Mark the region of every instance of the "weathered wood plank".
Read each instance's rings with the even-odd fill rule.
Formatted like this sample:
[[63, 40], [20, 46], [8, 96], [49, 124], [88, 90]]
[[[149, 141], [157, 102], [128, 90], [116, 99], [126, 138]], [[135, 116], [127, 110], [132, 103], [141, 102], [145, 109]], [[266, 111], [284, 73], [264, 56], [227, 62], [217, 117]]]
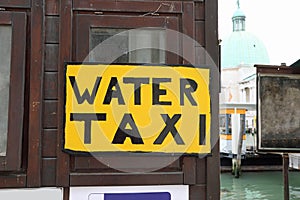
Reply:
[[17, 174], [13, 175], [13, 174], [8, 176], [6, 175], [0, 175], [0, 188], [13, 188], [26, 187], [26, 174]]
[[77, 10], [90, 10], [111, 11], [142, 12], [147, 15], [151, 15], [151, 13], [181, 13], [182, 11], [182, 6], [181, 2], [171, 1], [133, 1], [116, 1], [106, 0], [102, 1], [88, 0], [83, 1], [81, 0], [74, 0], [74, 9]]
[[195, 55], [196, 59], [195, 64], [198, 65], [205, 65], [206, 63], [206, 57], [207, 53], [205, 49], [205, 47], [195, 47], [195, 51], [196, 51]]
[[42, 157], [56, 157], [56, 152], [57, 144], [56, 146], [58, 131], [56, 129], [53, 129], [49, 130], [44, 130], [42, 136]]
[[42, 161], [42, 186], [56, 186], [56, 176], [53, 175], [56, 174], [56, 158], [43, 158]]
[[43, 128], [46, 129], [56, 129], [57, 127], [57, 108], [58, 102], [54, 100], [45, 100], [43, 103]]
[[218, 4], [217, 0], [211, 0], [205, 2], [205, 46], [207, 51], [217, 66], [218, 66], [219, 62], [219, 51], [218, 32]]
[[44, 61], [45, 71], [50, 72], [58, 71], [59, 50], [59, 44], [46, 44], [45, 46], [45, 50]]
[[45, 72], [44, 77], [44, 99], [49, 100], [57, 100], [58, 98], [58, 76], [57, 72]]
[[[220, 199], [220, 179], [219, 175], [220, 169], [219, 149], [218, 136], [218, 109], [213, 109], [211, 114], [212, 118], [211, 120], [214, 124], [211, 133], [212, 152], [210, 157], [207, 157], [207, 169], [206, 173], [207, 183], [207, 195], [206, 199]], [[218, 31], [218, 0], [211, 0], [209, 1], [205, 1], [205, 39], [206, 43], [205, 46], [207, 51], [215, 63], [218, 68], [219, 66], [219, 54]], [[216, 96], [211, 96], [211, 98], [216, 98], [216, 102], [215, 105], [211, 105], [215, 108], [217, 108], [219, 104], [218, 99], [218, 94], [213, 94]], [[218, 78], [217, 76], [213, 78]]]
[[206, 193], [206, 187], [207, 189], [206, 185], [191, 185], [193, 186], [189, 186], [189, 193], [190, 195], [189, 200], [204, 200], [208, 199], [205, 197], [207, 196]]
[[[182, 24], [182, 31], [184, 35], [189, 36], [187, 37], [183, 37], [182, 47], [183, 55], [183, 64], [195, 64], [195, 43], [194, 45], [195, 33], [194, 14], [194, 3], [192, 2], [183, 2]], [[191, 38], [193, 39], [189, 39], [189, 37]]]
[[205, 20], [205, 3], [203, 2], [195, 2], [195, 20]]
[[45, 0], [45, 14], [48, 15], [59, 15], [58, 9], [59, 7], [59, 0]]
[[23, 8], [30, 8], [30, 0], [12, 0], [14, 1], [10, 0], [1, 0], [0, 2], [0, 6], [3, 7], [8, 7]]
[[220, 189], [219, 191], [220, 185], [220, 167], [219, 148], [219, 142], [217, 142], [212, 151], [212, 155], [211, 157], [207, 157], [207, 168], [206, 173], [207, 193], [207, 199], [215, 200], [220, 198]]
[[[65, 37], [72, 35], [72, 0], [64, 0], [60, 2], [60, 25], [61, 29], [59, 33], [59, 45], [60, 43], [59, 49], [58, 76], [58, 110], [57, 108], [58, 116], [57, 122], [58, 128], [57, 147], [56, 180], [56, 185], [58, 186], [69, 187], [69, 178], [70, 158], [68, 154], [62, 152], [62, 148], [63, 144], [62, 142], [64, 125], [63, 115], [64, 115], [64, 74], [64, 61], [71, 61], [72, 43], [72, 37]], [[68, 195], [64, 195], [65, 199]]]
[[207, 169], [206, 162], [206, 158], [197, 158], [196, 163], [196, 169], [197, 173], [196, 178], [196, 182], [197, 186], [199, 184], [206, 184], [206, 167]]
[[196, 29], [195, 34], [195, 38], [198, 44], [203, 47], [204, 45], [205, 47], [205, 22], [203, 21], [196, 21], [195, 24]]
[[196, 179], [197, 173], [196, 169], [197, 169], [196, 157], [184, 157], [183, 160], [183, 166], [184, 180], [184, 184], [187, 184], [192, 185], [196, 184]]
[[[74, 158], [73, 171], [91, 170], [96, 171], [94, 170], [101, 171], [115, 171], [114, 169], [110, 168], [104, 163], [100, 162], [106, 159], [107, 162], [111, 161], [113, 162], [114, 161], [123, 160], [125, 156], [121, 156], [121, 157], [114, 155], [109, 157], [106, 155], [105, 157], [85, 156], [77, 156]], [[181, 171], [181, 166], [180, 159], [174, 160], [175, 158], [169, 157], [171, 158], [163, 157], [162, 158], [156, 157], [149, 157], [149, 159], [155, 159], [157, 163], [162, 163], [163, 159], [168, 161], [168, 165], [166, 166], [162, 166], [159, 168], [155, 168], [154, 170], [157, 170], [161, 172], [164, 171], [168, 172], [173, 171]], [[145, 157], [140, 157], [134, 156], [135, 157], [130, 156], [129, 159], [133, 158], [133, 161], [145, 159]], [[149, 167], [148, 171], [150, 171], [154, 169], [152, 168], [154, 167], [149, 165]], [[136, 169], [136, 171], [146, 170], [147, 172], [147, 169], [143, 168], [145, 169]], [[125, 171], [128, 169], [122, 169]]]
[[171, 184], [169, 185], [183, 184], [183, 172], [165, 172], [159, 173], [152, 172], [154, 173], [143, 173], [139, 174], [135, 173], [132, 174], [128, 173], [71, 173], [70, 184], [72, 186], [110, 186], [141, 185], [166, 185]]
[[44, 73], [43, 62], [43, 46], [44, 42], [43, 33], [43, 2], [39, 0], [32, 0], [31, 13], [31, 42], [30, 75], [30, 97], [29, 101], [30, 105], [29, 112], [28, 145], [29, 149], [28, 150], [28, 155], [27, 182], [27, 187], [39, 187], [41, 183], [41, 161], [40, 163], [41, 155], [41, 147], [42, 117], [42, 103], [43, 95], [42, 91], [43, 85], [43, 77]]
[[56, 16], [46, 16], [45, 27], [45, 42], [48, 43], [59, 43], [59, 20], [60, 18]]

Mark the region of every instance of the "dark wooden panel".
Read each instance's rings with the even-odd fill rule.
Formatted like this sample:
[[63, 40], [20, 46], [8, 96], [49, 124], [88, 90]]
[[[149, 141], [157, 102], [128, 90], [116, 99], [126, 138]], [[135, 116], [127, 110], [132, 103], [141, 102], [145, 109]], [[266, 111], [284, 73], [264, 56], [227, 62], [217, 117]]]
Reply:
[[[46, 28], [45, 33], [46, 43], [58, 43], [59, 41], [59, 17], [53, 16], [46, 16]], [[69, 37], [71, 36], [66, 36]]]
[[[189, 193], [190, 195], [189, 200], [204, 200], [208, 199], [206, 197], [206, 186], [204, 185], [191, 185], [193, 186], [189, 186]], [[214, 200], [216, 199], [211, 199]]]
[[206, 52], [205, 47], [195, 47], [195, 52], [196, 50], [195, 57], [196, 57], [195, 60], [196, 65], [205, 65], [206, 63], [206, 57], [207, 53]]
[[206, 158], [197, 158], [196, 165], [197, 165], [196, 169], [197, 173], [196, 178], [196, 184], [206, 184]]
[[63, 117], [64, 113], [64, 74], [64, 61], [71, 61], [72, 41], [71, 37], [65, 37], [72, 34], [72, 22], [71, 18], [72, 14], [72, 0], [64, 0], [60, 2], [60, 18], [61, 16], [60, 25], [61, 29], [59, 35], [59, 44], [60, 42], [59, 50], [59, 54], [58, 77], [59, 77], [58, 84], [58, 126], [57, 149], [57, 164], [56, 182], [57, 186], [69, 187], [69, 155], [61, 151], [63, 145], [62, 142], [63, 133], [64, 125]]
[[280, 74], [292, 74], [293, 72], [293, 68], [291, 67], [283, 66], [279, 66], [263, 65], [255, 65], [255, 66], [257, 69], [257, 73], [263, 73]]
[[41, 150], [41, 135], [42, 129], [41, 125], [42, 117], [42, 103], [43, 95], [42, 97], [43, 79], [44, 72], [43, 67], [43, 50], [44, 42], [43, 31], [44, 25], [43, 16], [43, 8], [44, 10], [43, 2], [39, 0], [32, 0], [31, 15], [31, 25], [30, 30], [31, 36], [30, 71], [30, 92], [29, 90], [30, 96], [29, 101], [30, 105], [29, 112], [29, 118], [28, 122], [29, 126], [28, 131], [28, 151], [28, 155], [27, 182], [27, 187], [39, 187], [41, 182], [40, 176], [41, 172], [40, 160]]
[[57, 100], [58, 98], [58, 76], [57, 72], [45, 72], [44, 79], [44, 99], [51, 100]]
[[0, 2], [0, 6], [3, 7], [12, 7], [23, 8], [21, 7], [26, 8], [30, 8], [30, 0], [12, 0], [14, 1], [10, 0], [1, 0]]
[[69, 200], [70, 198], [69, 199], [70, 193], [70, 188], [68, 187], [64, 187], [63, 190], [63, 200]]
[[6, 175], [1, 175], [0, 178], [0, 188], [10, 188], [21, 187], [25, 187], [26, 185], [26, 175], [24, 174], [19, 174], [13, 175], [13, 174], [8, 176]]
[[1, 12], [0, 23], [2, 25], [11, 25], [12, 23], [12, 13], [10, 12]]
[[126, 185], [168, 185], [183, 184], [183, 172], [164, 172], [162, 173], [143, 173], [139, 174], [135, 173], [134, 174], [126, 173], [72, 173], [70, 179], [70, 185], [73, 186], [110, 186], [115, 185], [113, 186], [121, 185], [119, 186]]
[[[218, 99], [218, 94], [213, 93], [212, 99], [214, 97], [215, 103], [211, 107], [216, 108], [212, 110], [212, 122], [214, 123], [212, 127], [211, 134], [212, 151], [210, 157], [207, 157], [206, 179], [207, 187], [207, 194], [206, 199], [220, 199], [220, 169], [219, 165], [220, 165], [219, 151], [218, 132], [218, 108], [217, 110], [219, 104]], [[211, 0], [209, 1], [205, 1], [205, 47], [207, 51], [217, 66], [219, 65], [219, 55], [218, 32], [218, 0]], [[219, 77], [211, 77], [217, 79]]]
[[42, 157], [56, 157], [56, 151], [57, 145], [56, 147], [57, 137], [58, 132], [55, 128], [55, 130], [50, 129], [52, 130], [44, 130], [42, 136]]
[[146, 15], [151, 15], [151, 13], [156, 13], [154, 12], [163, 13], [181, 13], [182, 9], [181, 2], [167, 1], [160, 1], [162, 2], [156, 1], [152, 2], [138, 1], [120, 1], [102, 0], [98, 1], [92, 0], [84, 0], [86, 1], [78, 0], [74, 0], [74, 9], [77, 10], [90, 10], [111, 11], [142, 12]]
[[52, 100], [48, 100], [43, 102], [43, 128], [45, 129], [50, 128], [48, 129], [53, 129], [57, 128], [57, 101]]
[[184, 180], [184, 184], [187, 184], [192, 185], [196, 184], [196, 179], [197, 173], [196, 169], [197, 169], [196, 157], [184, 157], [183, 160], [183, 166]]
[[[76, 158], [74, 158], [73, 171], [82, 170], [95, 170], [103, 172], [104, 171], [115, 171], [114, 169], [110, 168], [104, 163], [100, 162], [104, 160], [108, 163], [109, 161], [114, 162], [112, 161], [117, 162], [119, 157], [115, 155], [108, 157], [107, 155], [104, 157], [92, 157], [86, 156], [80, 157], [82, 156], [76, 156]], [[169, 171], [181, 171], [180, 160], [180, 159], [175, 160], [175, 158], [169, 157], [171, 158], [163, 157], [161, 158], [157, 157], [146, 157], [148, 158], [143, 157], [131, 156], [127, 158], [129, 159], [133, 159], [132, 162], [135, 162], [136, 160], [151, 159], [160, 165], [160, 163], [167, 161], [168, 165], [169, 166], [160, 166], [154, 169], [153, 166], [146, 166], [150, 168], [149, 169], [143, 168], [143, 170], [139, 169], [134, 170], [136, 171], [152, 171], [154, 170], [171, 172]], [[122, 156], [120, 160], [121, 163], [121, 159], [124, 160], [125, 156]], [[123, 170], [125, 171], [128, 169], [124, 168]], [[130, 171], [132, 170], [134, 169], [130, 169]]]
[[218, 34], [218, 1], [216, 0], [205, 1], [205, 46], [207, 51], [217, 66], [218, 66], [219, 62], [219, 53]]
[[204, 2], [195, 2], [195, 20], [205, 20], [205, 6]]
[[100, 162], [97, 158], [93, 157], [81, 157], [79, 156], [74, 159], [74, 166], [73, 170], [90, 169], [107, 169], [108, 167], [104, 164]]
[[58, 8], [59, 0], [45, 0], [45, 11], [46, 13], [44, 14], [49, 15], [59, 15], [58, 10]]
[[56, 159], [54, 158], [44, 158], [42, 161], [42, 186], [56, 186], [56, 179], [55, 181], [56, 176], [54, 176], [56, 173]]
[[44, 60], [45, 71], [58, 71], [58, 67], [59, 51], [59, 45], [57, 44], [46, 44], [45, 47], [45, 62]]
[[[184, 64], [194, 64], [195, 62], [195, 51], [194, 47], [195, 47], [194, 41], [195, 35], [194, 13], [194, 3], [192, 2], [184, 2], [183, 5], [182, 24], [182, 29], [183, 34], [187, 35], [188, 37], [183, 37], [182, 48], [184, 61], [183, 59]], [[189, 37], [192, 38], [193, 39], [189, 39]]]
[[203, 21], [196, 21], [195, 24], [196, 29], [195, 34], [196, 41], [200, 44], [199, 45], [203, 46], [201, 47], [205, 46], [205, 22]]
[[160, 172], [165, 172], [178, 171], [182, 171], [182, 166], [181, 157], [180, 159], [176, 159], [175, 161], [171, 163], [167, 166], [163, 168], [158, 170]]
[[[211, 136], [212, 150], [211, 157], [207, 157], [207, 168], [206, 175], [207, 191], [207, 195], [206, 199], [220, 199], [220, 169], [219, 165], [220, 165], [219, 151], [218, 134], [218, 126], [219, 128], [218, 121], [218, 104], [219, 106], [218, 98], [218, 94], [213, 93], [212, 97], [215, 101], [214, 105], [212, 105], [213, 109], [211, 114], [213, 119], [211, 119], [214, 124], [211, 131]], [[209, 1], [205, 1], [205, 46], [207, 51], [213, 60], [215, 64], [219, 67], [219, 55], [218, 32], [218, 0], [211, 0]], [[217, 79], [220, 77], [211, 77]]]
[[212, 155], [213, 156], [207, 157], [207, 165], [206, 163], [207, 168], [206, 173], [207, 193], [207, 199], [212, 199], [212, 200], [221, 198], [220, 197], [220, 166], [219, 147], [219, 142], [217, 142], [212, 150]]

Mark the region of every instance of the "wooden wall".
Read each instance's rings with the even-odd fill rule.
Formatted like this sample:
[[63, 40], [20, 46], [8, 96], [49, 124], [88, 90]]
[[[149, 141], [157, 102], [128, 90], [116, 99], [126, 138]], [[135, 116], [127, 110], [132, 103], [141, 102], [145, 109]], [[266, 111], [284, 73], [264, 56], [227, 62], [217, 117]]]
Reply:
[[[141, 174], [124, 173], [109, 169], [92, 157], [71, 156], [62, 152], [64, 101], [64, 61], [79, 61], [74, 58], [73, 52], [75, 47], [74, 40], [74, 16], [81, 13], [94, 15], [96, 11], [103, 11], [116, 14], [137, 14], [156, 10], [161, 3], [166, 3], [175, 5], [173, 10], [163, 8], [158, 12], [163, 16], [170, 16], [177, 17], [179, 21], [179, 31], [195, 39], [201, 46], [205, 47], [213, 59], [217, 64], [219, 59], [218, 46], [217, 15], [217, 0], [195, 1], [136, 1], [82, 0], [17, 0], [0, 3], [0, 7], [4, 7], [8, 10], [26, 12], [28, 17], [28, 35], [26, 53], [27, 57], [26, 80], [26, 109], [27, 113], [24, 121], [23, 162], [22, 169], [16, 172], [5, 172], [5, 176], [0, 174], [0, 187], [35, 187], [60, 186], [65, 188], [65, 199], [68, 199], [68, 186], [99, 185], [115, 185], [118, 179], [118, 185], [163, 184], [190, 184], [190, 199], [219, 199], [220, 192], [219, 187], [219, 154], [218, 143], [213, 149], [211, 155], [204, 158], [192, 157], [182, 157], [166, 168], [151, 173]], [[186, 54], [197, 63], [201, 63], [204, 57], [194, 55], [199, 52], [200, 47], [196, 45], [195, 48], [187, 48]]]

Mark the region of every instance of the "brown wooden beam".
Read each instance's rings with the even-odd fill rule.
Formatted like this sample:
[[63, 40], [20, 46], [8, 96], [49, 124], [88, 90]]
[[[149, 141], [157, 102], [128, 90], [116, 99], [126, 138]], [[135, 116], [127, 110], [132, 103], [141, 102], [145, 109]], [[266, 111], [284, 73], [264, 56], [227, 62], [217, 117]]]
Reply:
[[28, 132], [29, 144], [28, 154], [27, 185], [29, 187], [39, 187], [41, 183], [41, 144], [42, 122], [42, 103], [43, 97], [42, 93], [43, 85], [43, 77], [44, 73], [43, 64], [43, 53], [44, 51], [43, 46], [44, 42], [43, 33], [44, 24], [43, 9], [43, 2], [39, 0], [32, 0], [31, 11], [31, 48], [30, 71], [30, 91], [27, 91], [30, 93], [29, 104], [30, 102], [29, 115], [29, 128]]
[[72, 173], [70, 180], [70, 186], [120, 186], [141, 185], [183, 185], [183, 172], [153, 172], [151, 173]]
[[59, 11], [60, 18], [59, 31], [60, 29], [59, 38], [59, 51], [58, 74], [58, 107], [57, 111], [58, 119], [57, 123], [58, 125], [57, 150], [56, 181], [56, 185], [59, 186], [69, 187], [69, 160], [70, 158], [68, 154], [62, 152], [63, 144], [64, 120], [63, 122], [64, 110], [64, 70], [65, 62], [71, 61], [72, 43], [72, 0], [60, 0], [60, 13]]

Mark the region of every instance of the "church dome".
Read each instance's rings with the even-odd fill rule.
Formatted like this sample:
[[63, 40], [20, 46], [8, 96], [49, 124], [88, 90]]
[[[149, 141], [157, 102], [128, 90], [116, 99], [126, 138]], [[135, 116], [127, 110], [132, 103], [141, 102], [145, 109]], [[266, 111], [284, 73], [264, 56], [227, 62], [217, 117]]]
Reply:
[[241, 64], [246, 65], [252, 66], [255, 64], [269, 64], [269, 59], [267, 51], [262, 41], [254, 35], [248, 32], [244, 31], [236, 31], [231, 33], [231, 35], [222, 42], [221, 47], [221, 64], [222, 68], [228, 68], [235, 67]]
[[221, 44], [221, 68], [230, 68], [235, 67], [239, 65], [253, 66], [255, 64], [269, 64], [269, 59], [267, 51], [262, 41], [257, 37], [249, 32], [245, 31], [245, 22], [246, 16], [239, 6], [239, 0], [238, 2], [238, 8], [233, 15], [232, 19], [233, 25], [233, 31], [229, 37], [224, 40]]

